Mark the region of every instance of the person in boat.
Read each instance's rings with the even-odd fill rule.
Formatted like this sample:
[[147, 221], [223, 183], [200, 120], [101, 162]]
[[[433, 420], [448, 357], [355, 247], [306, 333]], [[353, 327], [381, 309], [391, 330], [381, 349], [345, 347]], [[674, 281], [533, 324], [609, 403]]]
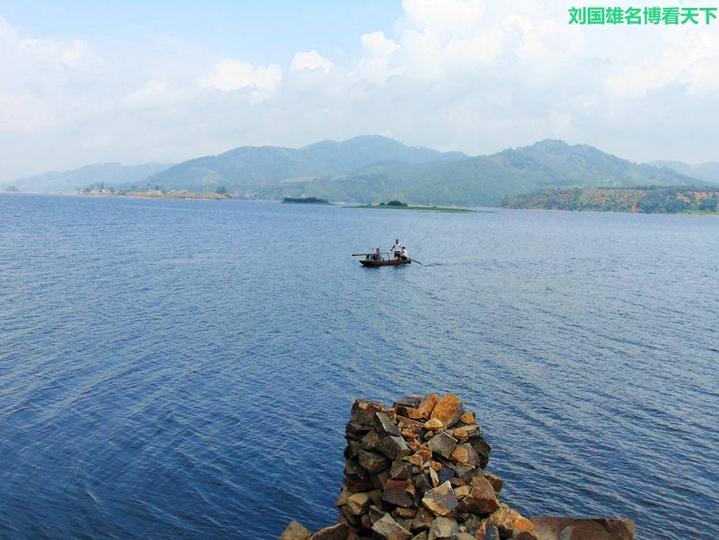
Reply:
[[402, 246], [401, 249], [400, 253], [401, 257], [401, 260], [407, 260], [409, 259], [408, 252], [405, 246]]
[[395, 259], [400, 259], [401, 257], [402, 246], [401, 245], [399, 239], [396, 239], [394, 244], [390, 249], [390, 253], [393, 253]]
[[375, 250], [373, 257], [373, 260], [377, 261], [381, 261], [382, 260], [380, 248], [378, 246]]

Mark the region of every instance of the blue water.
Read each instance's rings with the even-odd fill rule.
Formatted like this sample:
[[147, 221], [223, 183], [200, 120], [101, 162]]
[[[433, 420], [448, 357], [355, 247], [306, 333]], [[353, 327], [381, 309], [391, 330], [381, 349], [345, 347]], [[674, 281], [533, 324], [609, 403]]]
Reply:
[[[494, 445], [489, 468], [506, 479], [504, 499], [528, 514], [590, 514], [630, 516], [638, 522], [639, 538], [719, 538], [719, 373], [719, 219], [708, 217], [514, 211], [460, 214], [368, 210], [252, 202], [165, 201], [0, 195], [0, 537], [231, 538], [272, 539], [295, 517], [312, 529], [333, 523], [342, 470], [343, 429], [354, 397], [388, 400], [409, 392], [448, 391], [459, 394], [477, 414], [486, 437]], [[397, 235], [425, 266], [363, 270], [350, 253], [379, 245], [387, 249]]]

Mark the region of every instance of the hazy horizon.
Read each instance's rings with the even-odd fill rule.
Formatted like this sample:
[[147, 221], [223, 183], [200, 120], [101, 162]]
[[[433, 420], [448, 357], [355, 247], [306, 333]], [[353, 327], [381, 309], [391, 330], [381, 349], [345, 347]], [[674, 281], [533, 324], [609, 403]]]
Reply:
[[67, 170], [95, 163], [174, 163], [243, 146], [302, 146], [325, 139], [344, 140], [359, 135], [380, 134], [410, 145], [465, 152], [470, 155], [488, 154], [550, 138], [588, 145], [632, 161], [677, 160], [693, 164], [719, 160], [713, 136], [719, 115], [719, 36], [715, 25], [679, 26], [570, 26], [566, 10], [573, 2], [515, 2], [510, 5], [482, 1], [325, 3], [298, 6], [284, 1], [260, 5], [216, 1], [197, 6], [190, 3], [110, 4], [76, 1], [14, 3], [0, 0], [0, 67], [3, 73], [0, 94], [1, 183], [53, 170]]

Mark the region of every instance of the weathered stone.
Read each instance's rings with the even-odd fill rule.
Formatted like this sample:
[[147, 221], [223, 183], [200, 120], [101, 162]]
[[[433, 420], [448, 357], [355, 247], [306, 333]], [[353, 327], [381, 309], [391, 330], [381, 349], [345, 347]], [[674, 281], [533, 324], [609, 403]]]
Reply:
[[383, 501], [387, 502], [396, 506], [405, 507], [413, 507], [415, 504], [415, 496], [416, 492], [413, 482], [410, 480], [402, 480], [388, 479], [384, 487]]
[[439, 400], [438, 395], [433, 393], [424, 397], [417, 407], [417, 408], [422, 414], [423, 418], [428, 419], [431, 415], [435, 407]]
[[383, 490], [386, 483], [390, 478], [389, 469], [385, 470], [371, 476], [372, 482], [375, 489], [379, 490]]
[[460, 531], [456, 520], [445, 517], [438, 517], [434, 519], [428, 533], [428, 540], [443, 539], [451, 539]]
[[418, 407], [424, 396], [418, 395], [407, 395], [409, 396], [404, 396], [397, 399], [393, 402], [393, 407], [410, 407], [414, 408]]
[[464, 512], [470, 512], [478, 514], [489, 514], [496, 511], [500, 506], [493, 488], [489, 481], [481, 475], [473, 477], [470, 492], [459, 504], [458, 509]]
[[346, 504], [348, 498], [351, 494], [345, 485], [343, 488], [335, 504], [335, 506], [339, 507]]
[[472, 446], [478, 455], [480, 460], [479, 466], [484, 469], [488, 463], [491, 450], [491, 446], [486, 442], [480, 434], [476, 434], [469, 437], [469, 442]]
[[464, 442], [468, 440], [470, 436], [480, 433], [476, 425], [464, 425], [462, 426], [456, 427], [448, 431], [453, 437]]
[[360, 441], [362, 449], [367, 450], [372, 450], [376, 448], [381, 439], [380, 435], [376, 430], [372, 429], [365, 434]]
[[493, 524], [491, 519], [486, 519], [481, 523], [479, 527], [475, 530], [474, 535], [477, 540], [500, 540], [500, 535], [497, 527]]
[[427, 535], [427, 531], [422, 531], [414, 536], [413, 538], [412, 536], [412, 540], [427, 540], [428, 536]]
[[385, 410], [384, 409], [383, 405], [368, 400], [358, 399], [353, 404], [351, 412], [351, 423], [367, 426], [373, 426], [376, 412]]
[[404, 417], [415, 420], [420, 420], [424, 418], [422, 413], [419, 409], [410, 407], [399, 407], [396, 409], [398, 415], [402, 415], [399, 417]]
[[379, 505], [370, 505], [368, 512], [368, 514], [372, 523], [373, 524], [384, 516], [387, 513], [380, 509]]
[[402, 436], [384, 436], [379, 442], [375, 448], [392, 460], [400, 458], [411, 454], [412, 452]]
[[444, 428], [444, 425], [442, 421], [438, 419], [434, 418], [433, 418], [424, 423], [424, 429], [436, 431]]
[[324, 528], [314, 533], [310, 538], [310, 540], [346, 540], [350, 530], [350, 527], [344, 523], [339, 523], [331, 527]]
[[492, 514], [491, 518], [493, 523], [499, 530], [501, 536], [512, 536], [524, 532], [532, 532], [534, 529], [534, 523], [506, 505], [503, 502]]
[[372, 451], [361, 450], [359, 453], [359, 463], [363, 468], [371, 473], [377, 473], [385, 469], [389, 466], [389, 462], [385, 456], [379, 453]]
[[450, 480], [456, 475], [455, 471], [451, 468], [446, 466], [442, 466], [442, 467], [438, 472], [439, 479], [440, 483]]
[[412, 535], [408, 530], [403, 527], [388, 514], [385, 514], [384, 516], [373, 524], [372, 529], [381, 539], [388, 540], [409, 540]]
[[350, 475], [360, 475], [366, 472], [361, 468], [359, 464], [357, 459], [352, 458], [350, 459], [346, 459], [345, 462], [344, 473]]
[[446, 482], [426, 492], [422, 498], [422, 502], [431, 512], [437, 516], [445, 516], [453, 511], [457, 507], [458, 503], [451, 486], [450, 482]]
[[[526, 532], [522, 532], [512, 537], [512, 540], [537, 540], [536, 536], [530, 533]], [[588, 537], [584, 535], [578, 538], [585, 539]]]
[[356, 475], [345, 475], [344, 483], [348, 490], [352, 492], [359, 492], [371, 490], [374, 486], [372, 481], [368, 478], [364, 478]]
[[278, 540], [306, 540], [310, 538], [311, 532], [302, 525], [296, 521], [292, 521], [280, 535]]
[[350, 422], [346, 426], [345, 434], [348, 439], [359, 440], [371, 429], [370, 427]]
[[435, 469], [431, 468], [428, 471], [430, 480], [432, 487], [436, 487], [439, 486], [440, 482], [439, 480], [439, 476]]
[[431, 418], [440, 420], [446, 428], [450, 427], [458, 421], [462, 413], [462, 401], [456, 396], [452, 394], [447, 394], [441, 398], [434, 408], [431, 414]]
[[393, 513], [397, 518], [408, 519], [412, 519], [415, 515], [418, 509], [407, 507], [396, 507]]
[[480, 463], [480, 458], [472, 446], [468, 443], [464, 443], [456, 446], [451, 455], [451, 458], [460, 463], [474, 466], [478, 466]]
[[440, 455], [446, 458], [449, 458], [457, 445], [457, 440], [449, 435], [445, 431], [441, 431], [429, 440], [427, 444], [433, 453]]
[[381, 434], [392, 435], [401, 437], [400, 431], [398, 427], [391, 417], [385, 412], [378, 412], [374, 415], [376, 420], [375, 424]]
[[419, 419], [415, 419], [399, 416], [397, 417], [397, 423], [401, 430], [404, 429], [410, 430], [416, 433], [421, 432], [424, 428], [425, 422]]
[[359, 441], [350, 440], [344, 451], [344, 457], [348, 459], [357, 457], [362, 447]]
[[368, 509], [369, 505], [371, 501], [369, 492], [361, 492], [352, 494], [347, 497], [347, 506], [352, 514], [356, 516], [365, 513]]
[[474, 514], [468, 513], [459, 512], [458, 515], [462, 518], [463, 522], [463, 526], [466, 531], [473, 534], [482, 527], [485, 522], [491, 523], [491, 519], [481, 517]]
[[472, 425], [476, 424], [476, 418], [474, 413], [469, 411], [466, 411], [461, 414], [460, 419], [461, 422], [468, 425]]
[[434, 519], [434, 515], [425, 508], [419, 508], [413, 519], [411, 523], [411, 530], [422, 530], [429, 529]]
[[351, 528], [349, 529], [354, 529], [359, 526], [360, 522], [360, 516], [353, 514], [346, 504], [339, 508], [340, 516], [339, 523], [345, 523]]
[[530, 518], [535, 527], [533, 531], [534, 536], [539, 539], [584, 540], [633, 540], [635, 533], [635, 523], [629, 519], [578, 518], [547, 516]]
[[367, 530], [370, 530], [373, 524], [371, 519], [369, 513], [367, 513], [362, 515], [360, 520], [361, 524], [362, 527]]
[[394, 479], [409, 479], [411, 476], [413, 468], [412, 464], [405, 461], [397, 460], [392, 463], [390, 470], [390, 477]]
[[489, 481], [493, 488], [498, 495], [501, 491], [503, 486], [503, 481], [500, 477], [495, 475], [491, 473], [485, 472], [484, 474], [485, 478]]
[[425, 493], [433, 487], [431, 481], [429, 477], [429, 473], [423, 473], [414, 476], [414, 483], [416, 491], [419, 497], [423, 497]]
[[370, 497], [371, 503], [377, 506], [382, 506], [383, 489], [377, 489], [372, 491], [368, 492]]
[[472, 534], [465, 532], [459, 532], [454, 538], [454, 540], [476, 540], [474, 536]]
[[470, 494], [471, 489], [470, 486], [464, 485], [465, 486], [456, 487], [454, 488], [455, 496], [456, 496], [458, 500], [460, 500]]

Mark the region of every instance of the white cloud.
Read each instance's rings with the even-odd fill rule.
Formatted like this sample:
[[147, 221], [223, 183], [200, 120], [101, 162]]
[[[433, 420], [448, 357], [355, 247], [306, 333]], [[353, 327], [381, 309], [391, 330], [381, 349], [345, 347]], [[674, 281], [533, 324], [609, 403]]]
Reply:
[[716, 159], [715, 127], [719, 120], [719, 25], [685, 27], [582, 27], [568, 25], [567, 9], [573, 0], [515, 0], [510, 3], [485, 0], [403, 0], [403, 13], [385, 33], [369, 27], [355, 36], [357, 52], [332, 50], [332, 61], [311, 48], [254, 64], [241, 57], [221, 59], [226, 52], [164, 36], [135, 36], [115, 42], [91, 39], [56, 40], [24, 34], [0, 17], [0, 154], [4, 179], [45, 169], [81, 165], [89, 161], [175, 161], [244, 144], [304, 144], [313, 140], [379, 132], [413, 143], [478, 153], [531, 142], [550, 135], [595, 145], [633, 159], [651, 159], [660, 156], [696, 161]]
[[384, 33], [380, 31], [376, 31], [368, 34], [363, 34], [360, 39], [363, 49], [371, 54], [379, 56], [385, 56], [395, 52], [401, 46], [392, 40], [387, 38]]
[[330, 60], [320, 55], [316, 50], [309, 50], [311, 51], [299, 52], [293, 56], [290, 67], [290, 71], [295, 72], [302, 70], [319, 70], [327, 72], [335, 66]]
[[274, 96], [280, 88], [282, 81], [282, 72], [280, 66], [276, 64], [265, 66], [254, 66], [248, 63], [235, 60], [222, 60], [215, 65], [211, 73], [202, 79], [205, 86], [225, 92], [239, 92], [248, 96], [253, 103], [260, 103]]

